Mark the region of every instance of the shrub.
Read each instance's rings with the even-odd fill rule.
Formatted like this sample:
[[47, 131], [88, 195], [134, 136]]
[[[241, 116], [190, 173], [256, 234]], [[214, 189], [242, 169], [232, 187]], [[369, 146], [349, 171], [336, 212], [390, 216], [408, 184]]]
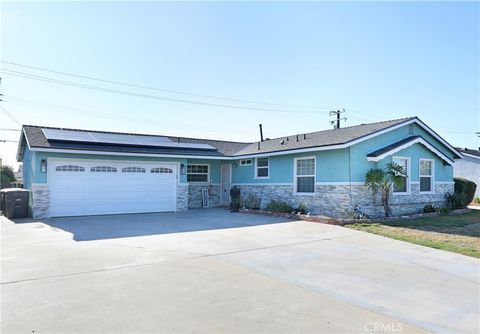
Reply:
[[475, 203], [480, 204], [480, 197], [476, 197], [474, 200]]
[[278, 200], [272, 200], [266, 205], [265, 209], [266, 211], [275, 212], [290, 213], [294, 211], [294, 209], [291, 205], [286, 202]]
[[447, 215], [449, 214], [451, 210], [447, 207], [438, 207], [437, 210], [438, 213], [439, 211], [440, 215]]
[[447, 203], [447, 207], [452, 210], [461, 209], [466, 207], [469, 203], [467, 200], [467, 196], [465, 193], [461, 193], [455, 192], [454, 194], [450, 194], [448, 191], [446, 195], [445, 195]]
[[472, 202], [474, 197], [477, 186], [475, 183], [469, 180], [461, 178], [454, 178], [455, 185], [454, 186], [454, 193], [461, 193], [465, 194], [466, 198], [465, 199], [466, 203], [465, 206]]
[[425, 205], [423, 209], [423, 213], [430, 213], [438, 211], [438, 208], [433, 205], [428, 203], [428, 204]]
[[297, 208], [296, 211], [301, 214], [306, 214], [307, 212], [307, 208], [305, 203], [303, 202], [301, 202]]
[[250, 194], [245, 198], [244, 203], [244, 207], [247, 209], [256, 209], [256, 210], [260, 209], [261, 200], [262, 199], [258, 198], [252, 194]]

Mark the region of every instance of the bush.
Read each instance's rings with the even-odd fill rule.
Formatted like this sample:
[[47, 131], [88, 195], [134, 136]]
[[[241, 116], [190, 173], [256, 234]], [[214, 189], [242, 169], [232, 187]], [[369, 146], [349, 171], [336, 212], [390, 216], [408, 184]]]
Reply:
[[303, 202], [301, 202], [295, 211], [301, 214], [306, 214], [307, 212], [307, 207], [305, 203]]
[[477, 186], [475, 183], [469, 180], [461, 178], [454, 178], [455, 185], [454, 186], [454, 193], [461, 193], [465, 194], [466, 198], [465, 199], [466, 203], [464, 207], [465, 207], [473, 201], [475, 193]]
[[438, 207], [437, 210], [438, 213], [439, 211], [440, 215], [447, 215], [449, 214], [451, 210], [447, 207]]
[[254, 209], [256, 210], [260, 209], [261, 200], [262, 199], [258, 198], [252, 194], [249, 194], [244, 200], [244, 207], [247, 209]]
[[446, 195], [445, 195], [447, 203], [447, 207], [452, 210], [455, 210], [464, 208], [470, 203], [467, 199], [467, 195], [464, 193], [459, 193], [455, 192], [454, 194], [450, 194], [448, 191]]
[[476, 197], [474, 200], [475, 203], [480, 204], [480, 197]]
[[433, 205], [428, 203], [428, 204], [425, 205], [423, 209], [423, 213], [428, 213], [437, 212], [438, 210], [438, 208]]
[[266, 211], [275, 212], [290, 213], [294, 211], [294, 209], [291, 205], [286, 202], [282, 201], [271, 200], [267, 205], [265, 208]]

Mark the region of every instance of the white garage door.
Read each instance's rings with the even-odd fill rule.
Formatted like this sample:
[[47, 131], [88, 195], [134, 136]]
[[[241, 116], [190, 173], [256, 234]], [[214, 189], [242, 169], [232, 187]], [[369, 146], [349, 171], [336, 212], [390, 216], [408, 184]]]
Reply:
[[92, 161], [53, 160], [48, 163], [48, 181], [50, 188], [50, 213], [51, 217], [105, 214], [152, 212], [176, 211], [176, 166], [172, 164], [165, 164], [125, 163], [101, 161], [91, 162]]

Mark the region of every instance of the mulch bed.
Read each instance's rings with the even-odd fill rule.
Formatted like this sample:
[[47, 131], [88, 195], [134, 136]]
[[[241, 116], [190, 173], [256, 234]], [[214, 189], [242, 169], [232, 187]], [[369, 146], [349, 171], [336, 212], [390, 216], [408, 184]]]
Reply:
[[[295, 213], [287, 213], [271, 212], [263, 210], [251, 209], [242, 209], [238, 212], [250, 214], [270, 216], [281, 217], [294, 220], [300, 220], [318, 223], [322, 223], [336, 225], [342, 225], [360, 223], [379, 223], [398, 220], [411, 220], [423, 217], [433, 217], [441, 215], [439, 212], [426, 213], [422, 213], [384, 218], [364, 219], [353, 219], [333, 218], [325, 216]], [[466, 208], [464, 209], [454, 210], [449, 213], [449, 215], [453, 215], [462, 214], [470, 212], [470, 209]]]

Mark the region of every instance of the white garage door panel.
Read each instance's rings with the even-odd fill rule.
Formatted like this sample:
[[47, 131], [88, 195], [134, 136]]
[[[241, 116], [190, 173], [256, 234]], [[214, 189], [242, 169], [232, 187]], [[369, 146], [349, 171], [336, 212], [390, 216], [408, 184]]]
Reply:
[[[176, 211], [176, 184], [177, 180], [176, 167], [170, 164], [152, 164], [112, 162], [64, 161], [54, 160], [49, 163], [47, 179], [50, 186], [50, 213], [52, 217], [61, 216], [90, 215], [101, 214], [130, 213]], [[171, 173], [151, 173], [152, 168], [159, 168], [163, 171], [174, 171]], [[123, 168], [128, 168], [129, 172], [122, 172]], [[102, 172], [92, 172], [91, 168], [95, 169]], [[64, 166], [78, 166], [73, 168]], [[78, 171], [82, 167], [84, 172]], [[132, 172], [144, 170], [146, 172]]]

